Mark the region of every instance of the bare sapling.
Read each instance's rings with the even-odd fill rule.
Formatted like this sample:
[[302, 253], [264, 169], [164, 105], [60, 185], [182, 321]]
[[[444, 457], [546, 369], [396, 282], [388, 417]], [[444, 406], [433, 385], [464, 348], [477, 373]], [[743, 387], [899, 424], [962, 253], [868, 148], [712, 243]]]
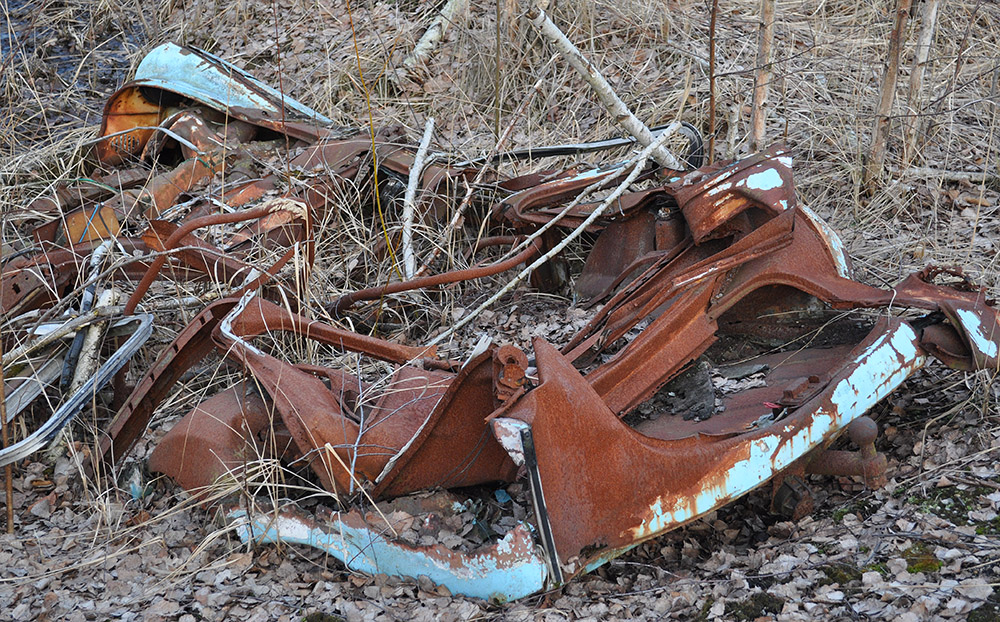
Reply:
[[751, 133], [749, 146], [751, 153], [759, 151], [764, 148], [767, 115], [768, 93], [769, 87], [772, 77], [772, 51], [774, 32], [775, 0], [761, 0], [760, 9], [760, 26], [758, 44], [757, 62], [751, 120]]
[[880, 177], [883, 171], [890, 126], [890, 116], [894, 100], [900, 61], [901, 48], [912, 0], [897, 0], [894, 25], [890, 38], [885, 72], [881, 86], [879, 103], [876, 115], [871, 145], [863, 171], [862, 184], [868, 192], [872, 192], [874, 182]]
[[910, 116], [907, 123], [904, 156], [904, 168], [909, 165], [915, 155], [917, 138], [921, 124], [921, 117], [919, 113], [921, 106], [921, 96], [922, 82], [932, 45], [940, 0], [925, 0], [921, 14], [921, 28], [917, 43], [909, 81], [908, 98], [908, 112]]

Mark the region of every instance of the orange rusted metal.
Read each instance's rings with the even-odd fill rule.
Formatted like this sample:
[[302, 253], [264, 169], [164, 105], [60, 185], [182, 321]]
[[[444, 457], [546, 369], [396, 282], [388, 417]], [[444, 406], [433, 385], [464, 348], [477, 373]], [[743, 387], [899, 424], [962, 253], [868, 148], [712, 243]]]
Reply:
[[[311, 319], [279, 282], [263, 293], [290, 300], [282, 307], [254, 293], [305, 245], [303, 271], [311, 268], [320, 222], [333, 222], [346, 186], [371, 189], [374, 169], [395, 180], [407, 175], [415, 153], [390, 139], [320, 126], [242, 73], [226, 79], [237, 99], [224, 101], [207, 85], [176, 77], [177, 67], [206, 67], [218, 73], [236, 69], [202, 51], [165, 46], [108, 105], [97, 156], [106, 166], [132, 158], [162, 162], [148, 180], [131, 171], [122, 183], [76, 184], [38, 200], [40, 213], [62, 209], [66, 215], [34, 230], [43, 253], [6, 262], [0, 300], [5, 315], [47, 305], [75, 287], [87, 254], [104, 238], [117, 237], [128, 253], [158, 252], [157, 257], [137, 257], [115, 275], [142, 276], [126, 307], [131, 312], [156, 278], [209, 278], [228, 285], [229, 298], [206, 306], [145, 373], [110, 425], [94, 456], [105, 468], [120, 464], [174, 383], [214, 350], [244, 371], [243, 381], [196, 406], [161, 441], [149, 463], [195, 493], [234, 475], [257, 455], [308, 468], [347, 508], [321, 522], [284, 508], [270, 523], [246, 508], [228, 511], [246, 539], [300, 541], [324, 548], [356, 569], [415, 577], [424, 574], [463, 594], [512, 598], [559, 585], [646, 540], [691, 521], [771, 481], [773, 508], [798, 517], [813, 504], [803, 478], [806, 473], [853, 475], [876, 487], [886, 478], [886, 459], [876, 450], [877, 425], [864, 414], [933, 356], [958, 369], [1000, 369], [1000, 319], [992, 302], [959, 271], [929, 268], [886, 290], [858, 283], [838, 236], [795, 196], [789, 151], [780, 145], [740, 161], [719, 163], [681, 174], [651, 166], [640, 174], [644, 189], [629, 191], [588, 229], [591, 246], [573, 293], [599, 308], [561, 350], [537, 338], [530, 353], [508, 344], [479, 347], [466, 363], [439, 359], [434, 349], [394, 343]], [[494, 184], [502, 198], [481, 222], [482, 246], [533, 239], [526, 249], [504, 261], [398, 283], [378, 284], [324, 302], [338, 316], [360, 301], [497, 274], [554, 249], [565, 229], [580, 227], [598, 204], [565, 205], [588, 186], [620, 183], [634, 162], [607, 167], [536, 173]], [[522, 523], [504, 537], [470, 554], [391, 538], [386, 520], [359, 509], [359, 494], [378, 502], [429, 489], [480, 487], [526, 479], [537, 537]], [[283, 361], [263, 336], [286, 333], [391, 365], [391, 371], [375, 381], [358, 370]], [[430, 165], [420, 178], [427, 221], [444, 212], [456, 187], [475, 169]], [[254, 169], [255, 143], [274, 139], [298, 151], [284, 172]], [[892, 307], [927, 311], [922, 318], [882, 316], [876, 321], [834, 317], [834, 310]], [[261, 275], [249, 265], [250, 241], [285, 254]], [[564, 285], [564, 257], [532, 282], [556, 290]], [[193, 234], [202, 226], [248, 222], [212, 243]], [[141, 241], [125, 237], [139, 217], [152, 219]], [[832, 447], [845, 429], [858, 451]], [[192, 197], [192, 191], [211, 180], [212, 197]]]

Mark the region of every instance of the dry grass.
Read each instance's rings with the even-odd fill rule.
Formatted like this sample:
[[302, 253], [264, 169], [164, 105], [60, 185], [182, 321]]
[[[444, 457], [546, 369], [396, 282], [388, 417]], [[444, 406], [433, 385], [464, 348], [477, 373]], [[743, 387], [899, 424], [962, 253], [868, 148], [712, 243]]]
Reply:
[[[437, 121], [434, 148], [460, 158], [485, 154], [508, 125], [515, 125], [507, 148], [598, 139], [618, 133], [583, 81], [544, 45], [517, 13], [511, 0], [473, 4], [469, 17], [453, 25], [417, 84], [397, 80], [396, 70], [433, 16], [433, 6], [418, 2], [327, 2], [304, 0], [251, 1], [168, 0], [152, 8], [132, 0], [47, 4], [37, 13], [18, 1], [0, 0], [5, 27], [0, 65], [0, 211], [6, 214], [2, 240], [16, 249], [29, 245], [30, 216], [22, 208], [56, 184], [89, 173], [84, 142], [94, 134], [105, 98], [126, 79], [146, 50], [166, 40], [200, 46], [245, 68], [345, 126], [401, 127], [415, 145], [429, 116]], [[1000, 283], [997, 254], [1000, 135], [998, 122], [1000, 59], [1000, 8], [993, 2], [953, 0], [942, 9], [918, 109], [906, 110], [906, 79], [900, 79], [886, 176], [874, 196], [865, 196], [860, 186], [862, 157], [870, 137], [891, 20], [887, 2], [809, 0], [778, 3], [768, 136], [794, 147], [799, 196], [843, 234], [861, 279], [877, 284], [891, 283], [927, 263], [962, 264], [997, 293]], [[623, 99], [651, 126], [680, 117], [703, 129], [708, 127], [708, 16], [705, 2], [556, 2], [551, 15], [605, 73]], [[371, 219], [362, 209], [369, 189], [346, 186], [324, 230], [310, 282], [296, 284], [315, 317], [331, 320], [318, 304], [345, 292], [391, 279], [396, 268], [377, 249]], [[756, 0], [722, 1], [718, 32], [718, 157], [745, 156], [756, 49]], [[478, 305], [503, 279], [455, 288], [442, 294], [406, 296], [377, 310], [384, 334], [422, 342], [453, 320], [453, 310]], [[172, 420], [235, 379], [209, 366], [171, 396], [157, 414], [157, 423]], [[272, 345], [290, 359], [351, 366], [374, 378], [387, 370], [298, 340], [274, 339]], [[912, 165], [942, 170], [941, 176], [907, 176], [899, 160], [904, 122], [921, 123], [919, 149]], [[461, 268], [469, 263], [432, 223], [418, 230], [418, 256], [425, 257], [441, 244], [451, 265]], [[111, 508], [122, 499], [111, 483], [90, 490], [110, 532], [123, 533]], [[222, 295], [200, 287], [168, 285], [154, 291], [149, 304]], [[153, 348], [165, 344], [202, 303], [193, 302], [174, 316], [163, 316]], [[948, 172], [987, 172], [981, 184], [950, 181]], [[385, 204], [389, 234], [399, 231], [399, 211], [391, 201]], [[902, 65], [908, 73], [915, 31], [910, 33]], [[451, 353], [460, 356], [474, 336], [469, 332]], [[534, 98], [521, 117], [513, 115], [520, 102]], [[143, 457], [153, 445], [147, 437], [135, 453]], [[355, 318], [352, 328], [371, 330], [371, 322]], [[519, 173], [552, 163], [519, 164]], [[542, 91], [533, 95], [530, 85], [544, 76]], [[496, 175], [512, 175], [516, 169], [503, 163]], [[274, 480], [273, 464], [258, 470]], [[149, 349], [136, 367], [152, 362]]]

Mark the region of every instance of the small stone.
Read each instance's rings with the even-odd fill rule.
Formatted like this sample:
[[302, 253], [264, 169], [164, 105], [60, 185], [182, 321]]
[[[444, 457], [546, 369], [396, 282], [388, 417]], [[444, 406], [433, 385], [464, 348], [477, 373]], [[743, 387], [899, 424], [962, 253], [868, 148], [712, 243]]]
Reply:
[[862, 574], [862, 585], [869, 587], [873, 587], [883, 584], [884, 580], [880, 572], [874, 571], [870, 571]]

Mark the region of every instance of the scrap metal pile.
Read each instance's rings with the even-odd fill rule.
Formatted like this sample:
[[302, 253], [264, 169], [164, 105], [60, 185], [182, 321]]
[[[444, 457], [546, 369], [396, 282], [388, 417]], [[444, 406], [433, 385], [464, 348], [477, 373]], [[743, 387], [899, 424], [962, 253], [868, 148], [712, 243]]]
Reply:
[[[96, 440], [91, 469], [118, 470], [176, 383], [207, 366], [237, 370], [244, 380], [208, 398], [176, 423], [150, 456], [147, 465], [202, 499], [221, 505], [244, 539], [292, 541], [325, 549], [355, 570], [416, 578], [424, 575], [455, 593], [507, 600], [559, 585], [645, 541], [687, 523], [770, 481], [773, 510], [800, 517], [812, 504], [803, 477], [809, 473], [856, 475], [875, 487], [885, 477], [886, 459], [873, 447], [878, 427], [865, 414], [933, 356], [958, 370], [997, 368], [1000, 338], [996, 308], [959, 271], [929, 268], [886, 290], [852, 281], [850, 263], [836, 234], [795, 196], [789, 153], [778, 147], [742, 160], [677, 171], [635, 163], [536, 172], [496, 182], [478, 175], [486, 164], [428, 165], [420, 176], [426, 223], [448, 222], [463, 188], [473, 188], [481, 210], [468, 226], [478, 247], [513, 246], [498, 262], [448, 272], [442, 259], [427, 264], [422, 275], [332, 297], [307, 287], [320, 239], [338, 236], [336, 212], [366, 210], [373, 231], [384, 230], [386, 215], [374, 192], [406, 180], [416, 150], [364, 132], [330, 128], [330, 122], [205, 52], [168, 45], [151, 52], [130, 82], [109, 100], [96, 152], [102, 172], [34, 200], [27, 211], [47, 221], [33, 230], [34, 245], [3, 257], [2, 304], [8, 417], [15, 417], [57, 381], [70, 395], [39, 429], [1, 452], [0, 465], [18, 461], [48, 444], [85, 405], [112, 400], [117, 410]], [[394, 305], [405, 314], [410, 291], [485, 278], [534, 261], [582, 226], [585, 261], [572, 281], [573, 295], [593, 309], [587, 324], [559, 348], [536, 336], [529, 350], [486, 342], [459, 361], [440, 356], [436, 347], [384, 339], [349, 328]], [[221, 481], [237, 480], [265, 457], [320, 483], [335, 508], [311, 513], [247, 501], [247, 494], [217, 495]], [[146, 369], [134, 359], [159, 319], [146, 294], [151, 287], [202, 282], [214, 296]], [[281, 334], [385, 364], [389, 374], [289, 359], [281, 348]], [[608, 211], [593, 219], [599, 202], [576, 198], [599, 181], [615, 187], [634, 171], [638, 176]], [[505, 517], [470, 545], [457, 514], [482, 527], [474, 509], [486, 503]], [[532, 278], [534, 288], [565, 288], [567, 259], [558, 253]], [[89, 327], [101, 324], [100, 365], [81, 379], [77, 369]], [[111, 281], [132, 293], [122, 307], [95, 288]], [[399, 242], [387, 233], [369, 253], [390, 262]], [[829, 449], [844, 429], [858, 450]], [[346, 322], [326, 323], [313, 319], [320, 308]], [[262, 167], [275, 149], [286, 161]]]

